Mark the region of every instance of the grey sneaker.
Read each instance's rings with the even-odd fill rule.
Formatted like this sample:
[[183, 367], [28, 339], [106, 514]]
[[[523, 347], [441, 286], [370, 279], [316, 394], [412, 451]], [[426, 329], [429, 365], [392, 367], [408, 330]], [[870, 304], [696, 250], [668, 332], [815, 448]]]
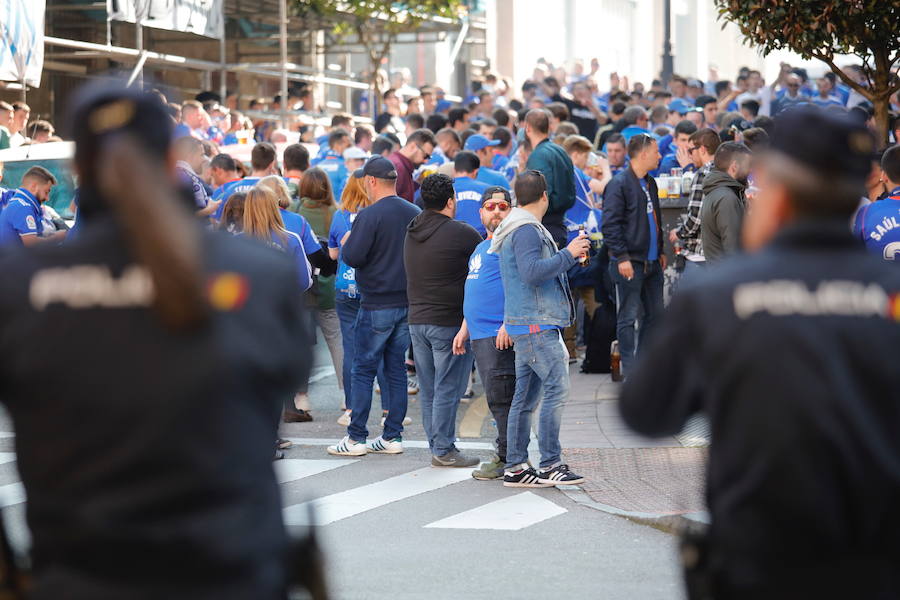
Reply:
[[494, 455], [491, 461], [489, 462], [482, 463], [480, 467], [472, 472], [472, 477], [478, 480], [493, 480], [502, 478], [504, 474], [504, 462], [500, 460], [499, 456]]
[[475, 457], [463, 455], [457, 450], [455, 449], [440, 457], [432, 456], [432, 466], [441, 467], [471, 467], [479, 464], [479, 459]]

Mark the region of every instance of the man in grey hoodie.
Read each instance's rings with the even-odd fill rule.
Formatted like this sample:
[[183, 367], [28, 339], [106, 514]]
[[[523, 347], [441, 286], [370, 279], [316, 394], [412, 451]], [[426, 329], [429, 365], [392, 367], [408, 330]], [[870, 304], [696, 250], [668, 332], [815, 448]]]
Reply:
[[453, 353], [453, 341], [463, 321], [463, 304], [469, 257], [482, 240], [481, 235], [469, 224], [455, 220], [457, 206], [453, 180], [446, 175], [434, 174], [424, 179], [420, 188], [424, 210], [408, 224], [404, 248], [404, 257], [409, 305], [408, 321], [416, 366], [423, 423], [432, 454], [432, 465], [439, 467], [470, 467], [479, 463], [478, 457], [461, 455], [455, 445], [455, 426], [458, 405], [475, 357], [469, 349], [462, 356]]
[[714, 156], [713, 167], [703, 182], [703, 199], [701, 211], [701, 237], [706, 261], [710, 264], [716, 263], [728, 255], [736, 253], [740, 250], [741, 229], [746, 209], [746, 204], [744, 195], [751, 164], [751, 150], [742, 143], [726, 142], [719, 146]]
[[[563, 250], [558, 250], [551, 233], [541, 222], [549, 207], [546, 179], [539, 171], [529, 170], [517, 176], [515, 192], [518, 203], [495, 231], [490, 252], [499, 254], [504, 297], [504, 325], [515, 346], [516, 385], [508, 417], [506, 469], [504, 473], [504, 487], [535, 487], [584, 483], [584, 478], [572, 473], [562, 461], [559, 434], [561, 413], [569, 391], [568, 354], [562, 341], [561, 330], [571, 324], [575, 312], [566, 272], [590, 249], [590, 240], [585, 236], [576, 237]], [[541, 458], [538, 472], [528, 464], [528, 445], [530, 438], [532, 414], [542, 399], [538, 439]]]

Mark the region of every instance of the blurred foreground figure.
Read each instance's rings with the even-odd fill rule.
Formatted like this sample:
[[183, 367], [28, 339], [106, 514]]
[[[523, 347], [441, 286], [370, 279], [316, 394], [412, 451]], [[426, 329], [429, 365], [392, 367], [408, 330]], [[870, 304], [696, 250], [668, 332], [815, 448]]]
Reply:
[[292, 394], [308, 365], [297, 271], [288, 256], [255, 242], [205, 231], [190, 216], [191, 205], [175, 192], [174, 160], [169, 156], [170, 128], [163, 107], [152, 97], [128, 90], [95, 87], [81, 90], [70, 121], [76, 145], [75, 164], [81, 181], [79, 218], [84, 220], [79, 238], [64, 246], [46, 245], [5, 254], [0, 261], [0, 397], [13, 415], [19, 470], [28, 496], [27, 517], [33, 536], [33, 582], [19, 597], [85, 599], [277, 599], [286, 598], [289, 544], [282, 521], [279, 490], [271, 464], [282, 396]]
[[900, 590], [900, 271], [869, 253], [848, 233], [847, 222], [858, 203], [869, 168], [873, 141], [863, 128], [827, 114], [794, 109], [778, 117], [771, 150], [760, 166], [759, 189], [744, 227], [744, 247], [756, 253], [724, 262], [693, 285], [682, 288], [622, 392], [621, 411], [629, 426], [647, 435], [671, 435], [680, 431], [691, 414], [703, 410], [713, 426], [706, 489], [712, 523], [706, 535], [687, 539], [684, 555], [690, 598], [741, 599], [899, 598]]

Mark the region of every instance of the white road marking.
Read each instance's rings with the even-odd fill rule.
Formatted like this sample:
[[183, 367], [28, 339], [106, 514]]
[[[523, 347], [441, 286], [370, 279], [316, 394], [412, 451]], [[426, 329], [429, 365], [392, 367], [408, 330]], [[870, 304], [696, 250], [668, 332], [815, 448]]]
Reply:
[[315, 459], [308, 460], [304, 459], [284, 459], [273, 462], [276, 477], [279, 484], [284, 484], [344, 466], [357, 462], [357, 460]]
[[[304, 438], [290, 437], [286, 439], [295, 444], [300, 445], [325, 446], [333, 445], [340, 441], [339, 439], [329, 438]], [[461, 450], [494, 450], [493, 444], [486, 442], [474, 442], [456, 441], [455, 446]], [[427, 441], [421, 440], [410, 440], [404, 439], [403, 444], [405, 448], [418, 449], [427, 449], [428, 445]]]
[[13, 452], [0, 452], [0, 465], [5, 464], [16, 461], [16, 454]]
[[0, 487], [0, 508], [19, 504], [26, 501], [26, 497], [25, 488], [21, 482], [17, 482], [1, 486]]
[[321, 367], [317, 369], [312, 373], [307, 383], [312, 383], [316, 382], [325, 378], [336, 374], [333, 365], [331, 366]]
[[[283, 511], [285, 523], [290, 526], [309, 525], [325, 525], [369, 511], [379, 507], [463, 481], [471, 480], [471, 469], [427, 467], [371, 484], [354, 488], [300, 504], [287, 507]], [[315, 522], [310, 523], [310, 512]]]
[[524, 492], [519, 494], [498, 500], [426, 525], [425, 528], [515, 530], [520, 530], [550, 518], [566, 513], [567, 510], [546, 499], [531, 492]]

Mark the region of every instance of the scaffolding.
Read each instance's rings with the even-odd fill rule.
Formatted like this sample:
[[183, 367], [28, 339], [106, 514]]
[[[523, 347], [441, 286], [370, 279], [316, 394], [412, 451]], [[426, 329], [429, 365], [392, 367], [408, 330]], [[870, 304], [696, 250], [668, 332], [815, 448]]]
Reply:
[[[323, 117], [326, 111], [353, 112], [361, 93], [373, 96], [373, 89], [359, 65], [363, 49], [353, 36], [339, 38], [331, 35], [335, 21], [319, 17], [303, 18], [290, 14], [289, 0], [221, 0], [224, 34], [218, 39], [111, 20], [105, 0], [47, 0], [44, 73], [49, 83], [29, 92], [29, 103], [39, 107], [38, 112], [58, 119], [69, 95], [84, 79], [118, 73], [137, 85], [144, 81], [165, 82], [163, 91], [184, 99], [204, 90], [216, 90], [224, 101], [228, 93], [235, 90], [243, 99], [279, 95], [286, 100], [291, 84], [313, 88], [320, 111], [306, 116]], [[411, 39], [398, 40], [397, 44], [452, 40], [455, 63], [463, 46], [483, 44], [485, 25], [481, 19], [457, 21], [433, 17], [419, 28]], [[282, 100], [279, 118], [283, 126], [289, 117], [287, 102]]]

